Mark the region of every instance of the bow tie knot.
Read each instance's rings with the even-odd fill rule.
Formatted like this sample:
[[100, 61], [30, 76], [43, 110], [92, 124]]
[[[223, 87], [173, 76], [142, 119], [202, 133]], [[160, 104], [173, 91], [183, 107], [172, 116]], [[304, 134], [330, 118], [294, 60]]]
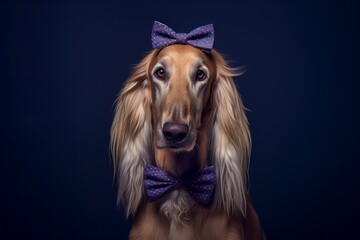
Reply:
[[177, 33], [172, 29], [166, 25], [162, 23], [155, 21], [153, 27], [152, 34], [152, 48], [163, 48], [170, 45], [175, 44], [187, 44], [192, 46], [198, 48], [203, 51], [210, 52], [213, 47], [214, 41], [214, 30], [212, 24], [205, 25], [197, 28], [188, 33]]
[[155, 201], [163, 196], [168, 193], [175, 189], [185, 189], [189, 193], [192, 198], [201, 204], [207, 206], [211, 201], [212, 197], [214, 193], [216, 180], [215, 170], [214, 166], [212, 166], [202, 169], [196, 174], [189, 178], [178, 178], [163, 170], [149, 164], [146, 164], [144, 171], [144, 184], [146, 191], [148, 199], [151, 202]]
[[179, 43], [185, 44], [187, 40], [187, 34], [185, 33], [177, 33], [176, 36], [176, 41]]

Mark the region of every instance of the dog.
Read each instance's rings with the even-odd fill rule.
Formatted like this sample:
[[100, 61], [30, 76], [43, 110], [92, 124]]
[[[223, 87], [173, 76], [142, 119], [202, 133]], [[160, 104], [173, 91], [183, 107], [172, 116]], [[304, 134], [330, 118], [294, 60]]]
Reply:
[[[155, 21], [153, 32], [153, 40], [161, 40], [160, 48], [153, 43], [154, 48], [133, 70], [118, 97], [111, 132], [111, 150], [114, 163], [115, 174], [119, 180], [118, 203], [122, 203], [127, 217], [131, 215], [135, 218], [128, 239], [154, 239], [159, 240], [224, 239], [259, 240], [266, 239], [247, 190], [247, 174], [250, 154], [251, 140], [243, 103], [232, 78], [239, 74], [239, 69], [230, 68], [221, 54], [210, 47], [188, 44], [197, 37], [177, 34], [165, 25], [159, 26], [166, 29], [161, 34], [154, 32], [155, 24], [162, 24]], [[159, 197], [151, 198], [151, 190], [147, 190], [147, 185], [161, 174], [181, 184], [183, 176], [193, 176], [204, 169], [214, 174], [214, 184], [205, 176], [208, 186], [210, 198], [201, 203], [195, 199], [196, 193], [178, 184]], [[194, 33], [202, 38], [211, 38], [214, 32], [201, 30]], [[164, 44], [163, 38], [170, 38], [169, 33], [175, 36]], [[155, 187], [162, 187], [168, 183], [156, 183]], [[157, 175], [149, 178], [147, 170]]]

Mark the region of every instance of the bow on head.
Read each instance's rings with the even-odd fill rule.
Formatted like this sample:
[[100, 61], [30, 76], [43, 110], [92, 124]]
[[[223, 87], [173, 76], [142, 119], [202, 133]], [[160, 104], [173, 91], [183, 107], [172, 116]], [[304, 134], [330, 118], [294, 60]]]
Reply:
[[196, 175], [192, 175], [191, 178], [180, 178], [176, 177], [161, 169], [151, 165], [147, 164], [144, 170], [144, 184], [146, 191], [148, 199], [151, 202], [155, 201], [173, 190], [179, 188], [185, 189], [190, 195], [194, 200], [203, 205], [207, 206], [211, 201], [214, 193], [216, 180], [215, 170], [214, 165], [200, 170]]
[[214, 30], [212, 24], [205, 25], [197, 28], [188, 33], [177, 33], [172, 29], [166, 25], [162, 23], [155, 21], [153, 26], [152, 35], [152, 48], [163, 48], [170, 45], [175, 44], [187, 44], [200, 49], [209, 53], [213, 47], [214, 41]]

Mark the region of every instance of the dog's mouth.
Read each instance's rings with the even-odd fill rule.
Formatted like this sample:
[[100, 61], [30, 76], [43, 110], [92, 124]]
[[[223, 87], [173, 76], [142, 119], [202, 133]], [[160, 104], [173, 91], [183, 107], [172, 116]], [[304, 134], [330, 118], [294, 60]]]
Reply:
[[195, 144], [196, 136], [196, 131], [194, 132], [191, 126], [184, 124], [168, 122], [163, 125], [162, 129], [157, 131], [156, 136], [156, 144], [157, 148], [167, 148], [171, 150], [176, 152], [185, 151], [190, 151], [194, 148]]

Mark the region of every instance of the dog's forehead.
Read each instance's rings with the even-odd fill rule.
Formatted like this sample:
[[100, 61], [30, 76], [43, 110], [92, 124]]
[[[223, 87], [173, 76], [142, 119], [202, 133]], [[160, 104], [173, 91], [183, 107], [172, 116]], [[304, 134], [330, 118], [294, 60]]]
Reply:
[[164, 60], [170, 64], [182, 63], [183, 64], [190, 63], [190, 64], [195, 62], [196, 61], [200, 61], [207, 65], [211, 65], [210, 61], [206, 55], [200, 50], [196, 48], [189, 45], [185, 45], [175, 44], [176, 45], [171, 45], [161, 50], [157, 57], [157, 62]]

